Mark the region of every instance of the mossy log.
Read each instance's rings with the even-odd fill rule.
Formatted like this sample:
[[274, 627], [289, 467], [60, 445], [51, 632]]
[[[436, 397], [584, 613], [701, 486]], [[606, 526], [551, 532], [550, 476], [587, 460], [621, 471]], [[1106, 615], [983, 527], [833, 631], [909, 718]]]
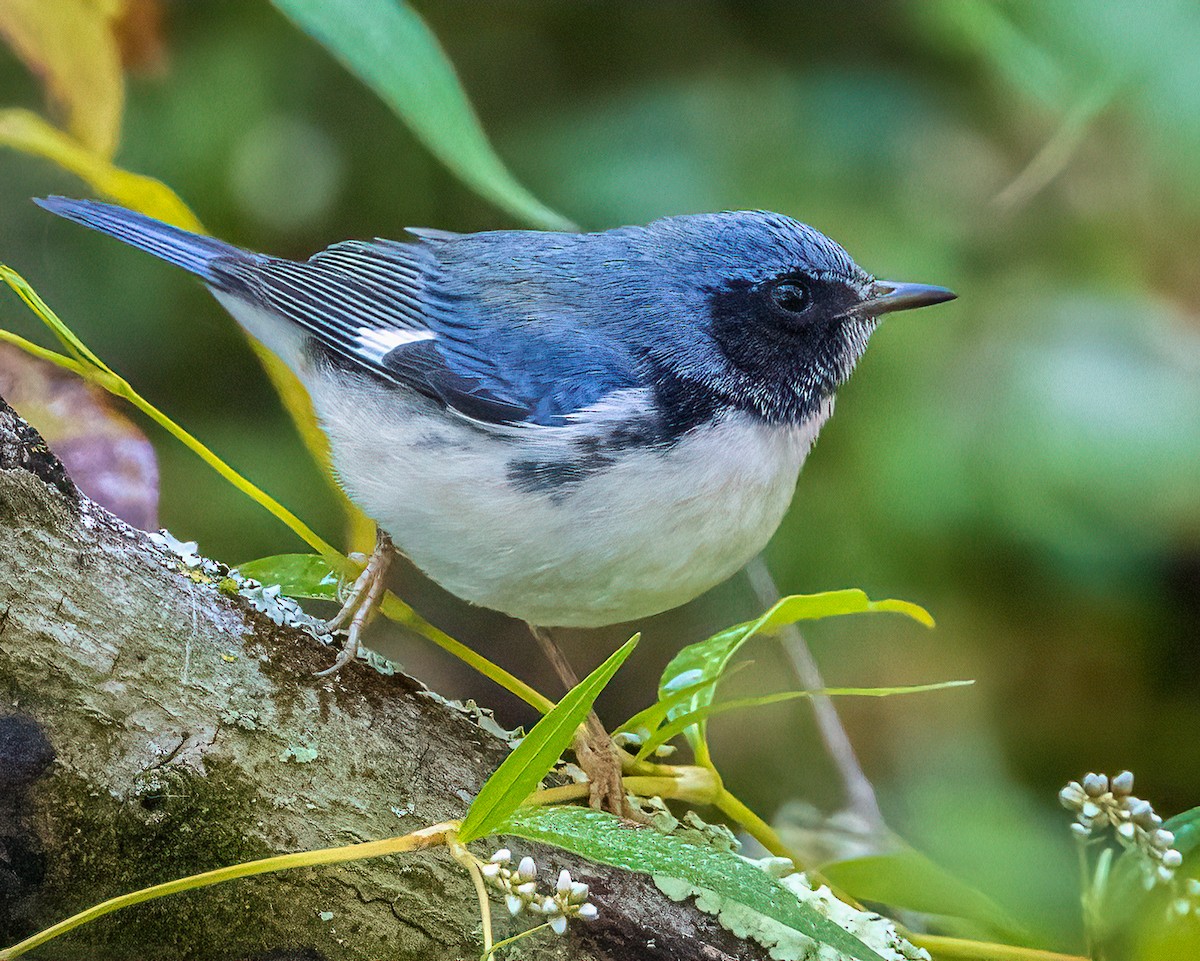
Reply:
[[[405, 675], [383, 676], [360, 661], [330, 679], [313, 677], [331, 655], [305, 632], [276, 625], [245, 602], [186, 576], [175, 557], [82, 496], [37, 434], [0, 400], [0, 945], [10, 944], [89, 905], [126, 891], [247, 859], [397, 835], [463, 814], [471, 797], [509, 750], [503, 741]], [[249, 878], [136, 906], [35, 949], [30, 958], [150, 959], [470, 959], [479, 956], [479, 920], [473, 887], [461, 869], [441, 851]], [[512, 957], [578, 959], [735, 959], [760, 957], [763, 949], [740, 942], [689, 903], [671, 902], [648, 879], [545, 850], [535, 853], [544, 870], [562, 865], [591, 886], [601, 919], [576, 925], [561, 939], [548, 934], [523, 941]], [[512, 933], [501, 909], [498, 934]]]

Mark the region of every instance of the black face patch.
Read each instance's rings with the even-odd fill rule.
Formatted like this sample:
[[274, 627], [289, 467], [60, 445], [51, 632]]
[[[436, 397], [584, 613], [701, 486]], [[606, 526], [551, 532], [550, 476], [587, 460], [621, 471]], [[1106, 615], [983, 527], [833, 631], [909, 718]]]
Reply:
[[851, 285], [835, 280], [816, 280], [799, 274], [785, 275], [760, 284], [737, 279], [710, 291], [711, 332], [720, 350], [735, 369], [745, 376], [725, 384], [728, 402], [740, 408], [756, 411], [773, 422], [797, 422], [810, 418], [845, 379], [861, 351], [865, 333], [864, 322], [846, 314], [860, 299]]

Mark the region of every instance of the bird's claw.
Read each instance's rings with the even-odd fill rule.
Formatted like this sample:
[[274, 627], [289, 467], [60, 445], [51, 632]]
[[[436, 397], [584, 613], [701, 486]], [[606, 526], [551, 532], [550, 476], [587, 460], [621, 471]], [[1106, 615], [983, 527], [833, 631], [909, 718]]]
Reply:
[[357, 656], [363, 631], [377, 613], [386, 585], [386, 575], [395, 551], [389, 536], [379, 529], [375, 548], [362, 571], [354, 582], [341, 609], [324, 624], [330, 634], [345, 628], [346, 638], [339, 653], [331, 666], [314, 674], [318, 677], [325, 677], [337, 672]]
[[630, 802], [622, 778], [622, 761], [621, 752], [599, 724], [587, 724], [586, 733], [581, 732], [575, 740], [575, 753], [580, 766], [588, 778], [589, 806], [596, 810], [604, 811], [625, 819], [640, 822], [646, 820]]

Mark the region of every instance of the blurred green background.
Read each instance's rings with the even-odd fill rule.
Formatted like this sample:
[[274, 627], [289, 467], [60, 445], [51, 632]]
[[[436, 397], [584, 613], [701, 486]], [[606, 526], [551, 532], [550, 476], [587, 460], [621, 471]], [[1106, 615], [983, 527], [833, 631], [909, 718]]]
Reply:
[[[939, 620], [933, 632], [887, 617], [823, 623], [807, 632], [830, 685], [893, 685], [972, 676], [976, 687], [901, 699], [841, 702], [844, 720], [893, 827], [1064, 944], [1075, 928], [1073, 857], [1056, 790], [1086, 770], [1135, 770], [1139, 789], [1165, 816], [1200, 802], [1200, 182], [1200, 11], [1193, 3], [975, 2], [730, 3], [415, 3], [443, 43], [500, 154], [532, 193], [589, 229], [687, 212], [746, 207], [776, 209], [825, 230], [877, 275], [948, 285], [961, 295], [957, 304], [888, 321], [878, 332], [803, 473], [792, 510], [767, 555], [784, 592], [853, 587], [923, 603]], [[464, 231], [518, 225], [453, 179], [378, 99], [264, 1], [163, 3], [163, 60], [130, 75], [120, 164], [170, 184], [217, 235], [246, 246], [297, 258], [345, 237], [398, 236], [408, 224]], [[74, 329], [146, 396], [333, 540], [341, 540], [339, 510], [235, 325], [186, 274], [36, 210], [28, 197], [87, 190], [43, 160], [0, 154], [0, 258], [19, 269]], [[765, 816], [796, 797], [835, 809], [839, 789], [802, 702], [713, 721], [714, 754], [730, 785]], [[161, 523], [229, 563], [302, 548], [283, 527], [153, 430], [162, 470]], [[741, 578], [681, 611], [641, 625], [646, 640], [600, 709], [613, 723], [650, 701], [661, 668], [680, 645], [758, 611]], [[557, 690], [522, 628], [456, 602], [408, 570], [396, 588], [436, 623], [549, 692]], [[393, 636], [380, 644], [438, 691], [495, 705], [506, 724], [531, 721], [525, 708], [419, 641]], [[792, 685], [784, 657], [764, 640], [729, 690], [764, 691]], [[0, 104], [44, 109], [40, 87], [6, 50], [0, 53]], [[630, 630], [571, 635], [568, 652], [581, 670], [594, 665]], [[5, 297], [0, 323], [26, 333], [36, 323]]]

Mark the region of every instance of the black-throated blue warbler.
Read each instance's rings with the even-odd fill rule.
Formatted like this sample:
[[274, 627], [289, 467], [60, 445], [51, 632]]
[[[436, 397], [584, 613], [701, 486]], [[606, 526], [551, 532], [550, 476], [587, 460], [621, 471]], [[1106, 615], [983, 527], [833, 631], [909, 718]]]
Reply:
[[41, 206], [154, 254], [199, 276], [240, 324], [280, 357], [306, 385], [329, 441], [337, 474], [347, 493], [382, 529], [376, 551], [336, 623], [350, 630], [336, 668], [354, 656], [394, 544], [435, 581], [464, 599], [542, 626], [597, 626], [645, 617], [682, 604], [732, 575], [766, 545], [790, 502], [804, 460], [882, 314], [949, 301], [955, 295], [942, 287], [877, 281], [834, 242], [813, 228], [773, 212], [740, 211], [672, 217], [597, 233], [502, 231], [467, 234], [412, 229], [412, 241], [346, 241], [299, 263], [255, 253], [103, 203], [49, 197]]

